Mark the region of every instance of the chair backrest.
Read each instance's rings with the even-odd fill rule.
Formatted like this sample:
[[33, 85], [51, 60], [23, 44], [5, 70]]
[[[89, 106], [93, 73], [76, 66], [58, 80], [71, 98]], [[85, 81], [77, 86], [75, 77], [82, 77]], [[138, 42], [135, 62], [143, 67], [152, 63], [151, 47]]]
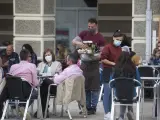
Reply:
[[65, 103], [69, 103], [75, 100], [79, 100], [84, 99], [85, 101], [85, 84], [84, 86], [85, 78], [82, 76], [73, 75], [70, 77], [66, 80], [65, 79], [64, 85], [65, 83], [64, 88], [65, 88], [64, 90], [65, 92], [63, 102]]
[[134, 97], [134, 93], [135, 85], [134, 79], [128, 78], [116, 78], [115, 81], [115, 88], [116, 92], [115, 95], [118, 100], [124, 102], [132, 102]]
[[147, 66], [142, 66], [138, 67], [138, 68], [140, 75], [140, 77], [154, 77], [155, 75], [155, 69], [153, 67]]
[[24, 99], [29, 96], [31, 90], [31, 86], [25, 81], [23, 81], [20, 77], [12, 76], [7, 76], [6, 79], [6, 83], [8, 95], [9, 99], [17, 99], [21, 100]]

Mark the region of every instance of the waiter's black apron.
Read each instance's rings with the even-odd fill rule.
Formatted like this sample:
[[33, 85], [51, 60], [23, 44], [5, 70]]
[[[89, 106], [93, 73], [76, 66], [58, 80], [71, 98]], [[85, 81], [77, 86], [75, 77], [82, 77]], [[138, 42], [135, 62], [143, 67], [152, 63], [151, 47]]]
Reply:
[[89, 60], [88, 61], [83, 59], [81, 59], [81, 69], [83, 70], [83, 74], [85, 78], [85, 89], [88, 90], [99, 90], [100, 88], [100, 81], [99, 66], [99, 59], [95, 59]]

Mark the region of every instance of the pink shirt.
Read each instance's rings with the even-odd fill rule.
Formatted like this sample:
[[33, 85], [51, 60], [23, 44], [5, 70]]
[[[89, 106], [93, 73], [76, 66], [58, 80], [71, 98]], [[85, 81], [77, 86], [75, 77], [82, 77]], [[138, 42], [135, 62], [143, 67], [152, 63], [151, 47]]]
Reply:
[[38, 79], [37, 78], [37, 72], [35, 64], [30, 63], [26, 61], [22, 61], [18, 64], [15, 64], [11, 66], [9, 74], [13, 75], [14, 76], [20, 77], [24, 79], [34, 87], [36, 87], [39, 83]]
[[56, 84], [60, 84], [61, 83], [68, 78], [73, 75], [83, 75], [83, 71], [81, 70], [77, 64], [73, 64], [75, 65], [70, 65], [69, 67], [65, 68], [63, 72], [61, 72], [58, 76], [57, 73], [54, 77], [54, 83]]

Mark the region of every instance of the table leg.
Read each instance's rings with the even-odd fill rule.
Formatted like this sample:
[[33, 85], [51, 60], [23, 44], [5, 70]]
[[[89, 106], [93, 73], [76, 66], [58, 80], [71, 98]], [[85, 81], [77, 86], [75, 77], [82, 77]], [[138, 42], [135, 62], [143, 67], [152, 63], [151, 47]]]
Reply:
[[145, 119], [144, 118], [144, 113], [143, 109], [144, 105], [144, 81], [142, 81], [142, 97], [141, 110], [141, 120]]
[[157, 88], [156, 93], [157, 91], [157, 120], [160, 120], [160, 115], [159, 114], [160, 110], [160, 106], [159, 102], [160, 98], [159, 100], [160, 96], [159, 94], [160, 86], [158, 84]]
[[43, 119], [42, 110], [41, 102], [40, 93], [40, 86], [38, 89], [38, 93], [37, 106], [37, 118], [42, 119]]

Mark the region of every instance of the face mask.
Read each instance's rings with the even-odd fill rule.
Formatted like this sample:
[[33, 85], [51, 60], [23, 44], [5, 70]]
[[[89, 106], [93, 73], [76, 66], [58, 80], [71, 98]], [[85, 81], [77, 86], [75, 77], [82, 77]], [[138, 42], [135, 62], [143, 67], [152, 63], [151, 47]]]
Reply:
[[87, 30], [91, 33], [95, 33], [96, 32], [96, 28], [90, 28]]
[[51, 62], [52, 60], [52, 56], [50, 55], [51, 56], [46, 56], [45, 59], [47, 62]]
[[114, 40], [113, 44], [117, 47], [121, 45], [121, 41], [117, 40]]

